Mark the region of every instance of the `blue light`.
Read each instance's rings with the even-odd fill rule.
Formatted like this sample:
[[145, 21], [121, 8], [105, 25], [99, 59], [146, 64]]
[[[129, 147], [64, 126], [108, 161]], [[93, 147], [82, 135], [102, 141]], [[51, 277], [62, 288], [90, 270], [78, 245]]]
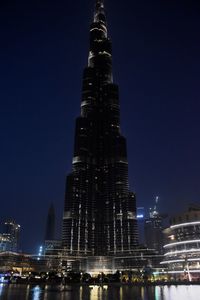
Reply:
[[43, 246], [40, 246], [39, 249], [38, 256], [37, 260], [40, 260], [41, 255], [42, 257], [43, 251]]
[[144, 215], [142, 214], [138, 214], [137, 217], [137, 219], [143, 219], [144, 217]]
[[4, 281], [4, 276], [0, 277], [0, 283], [3, 283]]

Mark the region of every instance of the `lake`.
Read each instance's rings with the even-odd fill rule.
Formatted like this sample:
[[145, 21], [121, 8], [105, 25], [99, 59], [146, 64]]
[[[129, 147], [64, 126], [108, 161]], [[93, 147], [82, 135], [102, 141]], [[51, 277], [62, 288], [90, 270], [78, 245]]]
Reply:
[[59, 287], [54, 286], [50, 286], [40, 287], [40, 286], [5, 284], [0, 284], [0, 300], [196, 300], [200, 299], [200, 285], [160, 286], [139, 287], [133, 286], [105, 286], [101, 287], [97, 286], [77, 286], [67, 287], [62, 291], [59, 290]]

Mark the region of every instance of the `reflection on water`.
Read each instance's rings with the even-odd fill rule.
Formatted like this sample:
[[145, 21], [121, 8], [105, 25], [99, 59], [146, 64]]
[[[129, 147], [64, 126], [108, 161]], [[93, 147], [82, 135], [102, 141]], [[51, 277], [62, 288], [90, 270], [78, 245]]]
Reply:
[[171, 286], [170, 288], [166, 287], [163, 287], [163, 295], [164, 295], [163, 299], [166, 300], [172, 300], [176, 299], [187, 300], [199, 300], [200, 286]]
[[3, 291], [3, 284], [0, 284], [0, 297]]
[[32, 291], [33, 291], [33, 295], [32, 299], [35, 300], [39, 300], [42, 298], [40, 296], [42, 292], [42, 290], [39, 286], [35, 286], [37, 287], [34, 287]]
[[167, 286], [145, 287], [121, 286], [80, 286], [82, 287], [77, 286], [67, 287], [62, 291], [59, 286], [45, 286], [45, 287], [25, 285], [0, 284], [0, 300], [131, 300], [179, 300], [198, 300], [200, 293], [200, 286]]

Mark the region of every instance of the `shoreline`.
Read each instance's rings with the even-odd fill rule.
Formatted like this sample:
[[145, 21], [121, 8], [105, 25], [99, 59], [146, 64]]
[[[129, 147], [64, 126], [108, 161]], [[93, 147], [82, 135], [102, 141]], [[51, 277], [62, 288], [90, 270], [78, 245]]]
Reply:
[[148, 282], [126, 283], [120, 282], [100, 283], [77, 283], [73, 282], [64, 284], [53, 282], [35, 282], [31, 281], [29, 282], [1, 282], [0, 284], [11, 285], [22, 285], [41, 286], [58, 287], [62, 288], [73, 287], [87, 287], [92, 288], [96, 286], [101, 287], [121, 287], [125, 286], [132, 287], [143, 287], [162, 286], [167, 286], [192, 285], [200, 285], [200, 281], [190, 281], [192, 282], [185, 281], [155, 282]]

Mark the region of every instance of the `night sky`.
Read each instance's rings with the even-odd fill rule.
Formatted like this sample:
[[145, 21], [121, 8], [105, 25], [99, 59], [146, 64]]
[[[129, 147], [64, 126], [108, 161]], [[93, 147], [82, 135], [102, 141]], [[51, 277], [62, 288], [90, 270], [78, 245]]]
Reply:
[[[0, 153], [0, 199], [1, 203], [0, 218], [1, 223], [6, 218], [13, 218], [22, 226], [21, 237], [21, 247], [23, 251], [36, 253], [44, 237], [46, 217], [50, 202], [54, 203], [57, 216], [57, 231], [59, 236], [64, 200], [65, 176], [70, 172], [73, 148], [75, 119], [80, 113], [80, 104], [82, 72], [87, 63], [89, 40], [89, 26], [92, 19], [93, 0], [78, 0], [74, 1], [60, 0], [47, 0], [11, 1], [2, 0], [0, 6], [0, 35], [1, 39], [0, 56], [0, 135], [1, 142]], [[113, 43], [113, 64], [114, 82], [120, 86], [121, 120], [122, 133], [127, 137], [130, 188], [137, 193], [137, 206], [151, 207], [157, 194], [160, 198], [159, 211], [171, 214], [185, 210], [190, 202], [200, 203], [200, 141], [199, 137], [200, 125], [199, 119], [200, 113], [200, 5], [198, 1], [154, 0], [106, 0], [109, 33]]]

